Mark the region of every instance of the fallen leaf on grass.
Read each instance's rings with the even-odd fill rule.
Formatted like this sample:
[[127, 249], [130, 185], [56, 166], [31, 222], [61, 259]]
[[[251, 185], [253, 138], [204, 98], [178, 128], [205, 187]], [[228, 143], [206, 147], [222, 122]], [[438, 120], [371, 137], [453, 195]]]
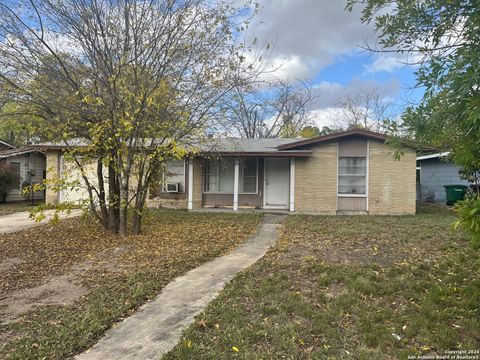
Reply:
[[202, 326], [200, 327], [206, 328], [207, 326], [207, 321], [203, 319], [198, 321], [197, 320], [197, 325]]

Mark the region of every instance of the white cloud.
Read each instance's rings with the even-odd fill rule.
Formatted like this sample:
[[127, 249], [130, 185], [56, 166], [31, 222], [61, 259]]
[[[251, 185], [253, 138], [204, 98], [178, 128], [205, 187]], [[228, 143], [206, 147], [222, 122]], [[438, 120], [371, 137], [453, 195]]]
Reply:
[[381, 56], [376, 59], [372, 63], [367, 66], [367, 71], [371, 73], [384, 72], [392, 72], [404, 66], [405, 64], [401, 62], [400, 62], [398, 58], [393, 56]]
[[263, 45], [269, 43], [273, 45], [271, 57], [273, 64], [284, 64], [282, 77], [306, 79], [315, 75], [324, 67], [334, 61], [337, 56], [350, 53], [356, 50], [358, 44], [375, 36], [371, 27], [361, 23], [358, 8], [351, 13], [345, 11], [345, 2], [337, 0], [260, 0], [260, 13], [254, 17], [248, 31], [249, 40], [257, 39], [259, 44]]
[[284, 80], [307, 79], [310, 72], [308, 66], [302, 62], [300, 57], [295, 55], [291, 55], [285, 58], [276, 57], [270, 60], [265, 72], [261, 76], [261, 80], [266, 81], [271, 81], [277, 79]]
[[392, 73], [401, 68], [407, 66], [417, 66], [420, 60], [422, 59], [422, 55], [417, 53], [410, 54], [394, 53], [381, 53], [376, 56], [373, 61], [365, 66], [366, 71], [369, 73], [374, 73], [383, 72]]
[[329, 91], [329, 92], [341, 90], [343, 87], [341, 84], [337, 82], [322, 81], [319, 83], [314, 85], [313, 88], [314, 90], [321, 91]]
[[329, 82], [323, 81], [313, 87], [312, 92], [316, 99], [313, 105], [313, 109], [323, 109], [337, 107], [341, 98], [353, 92], [369, 91], [374, 89], [385, 98], [395, 99], [400, 91], [400, 84], [398, 80], [392, 77], [389, 81], [382, 83], [374, 81], [366, 81], [358, 79], [354, 79], [345, 85], [335, 82]]
[[329, 108], [318, 109], [311, 112], [312, 123], [320, 129], [325, 126], [330, 127], [335, 127], [339, 119], [341, 119], [342, 114], [342, 110], [337, 107], [327, 107]]

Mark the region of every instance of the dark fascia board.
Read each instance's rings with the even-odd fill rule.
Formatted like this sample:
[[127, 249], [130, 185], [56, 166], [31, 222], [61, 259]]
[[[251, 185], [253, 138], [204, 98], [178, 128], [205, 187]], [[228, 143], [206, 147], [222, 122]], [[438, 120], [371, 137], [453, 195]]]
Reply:
[[[63, 145], [31, 145], [32, 148], [40, 150], [64, 150], [68, 149], [68, 147]], [[77, 146], [73, 146], [71, 147], [75, 147]]]
[[39, 153], [43, 155], [45, 155], [44, 152], [40, 151], [41, 150], [31, 148], [25, 149], [17, 148], [19, 149], [12, 149], [10, 150], [15, 150], [17, 151], [13, 151], [9, 152], [10, 151], [2, 152], [0, 150], [0, 158], [2, 158], [3, 159], [12, 157], [22, 155], [33, 153]]
[[0, 144], [4, 144], [3, 145], [8, 147], [12, 149], [14, 149], [17, 147], [7, 142], [0, 139]]
[[345, 131], [338, 132], [313, 138], [303, 140], [278, 146], [277, 149], [281, 150], [285, 150], [292, 149], [308, 145], [324, 142], [336, 139], [354, 135], [363, 136], [376, 139], [385, 141], [388, 137], [383, 134], [367, 130], [361, 129], [353, 129]]
[[308, 150], [303, 151], [286, 151], [264, 152], [220, 152], [222, 151], [216, 152], [202, 152], [195, 155], [197, 157], [217, 156], [226, 157], [308, 157], [312, 155], [312, 151]]
[[[300, 151], [296, 150], [294, 151], [283, 151], [261, 152], [228, 152], [222, 151], [214, 152], [216, 151], [194, 153], [194, 157], [216, 156], [229, 157], [308, 157], [312, 155], [312, 150], [302, 150]], [[33, 147], [37, 149], [48, 150], [67, 150], [67, 147], [60, 145], [38, 145]]]

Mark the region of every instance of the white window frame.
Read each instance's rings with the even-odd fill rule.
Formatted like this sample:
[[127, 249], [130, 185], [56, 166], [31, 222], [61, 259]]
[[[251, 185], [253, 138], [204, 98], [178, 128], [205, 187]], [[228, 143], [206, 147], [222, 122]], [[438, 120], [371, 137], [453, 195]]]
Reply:
[[[186, 180], [186, 163], [185, 159], [178, 159], [175, 161], [183, 161], [183, 191], [179, 191], [176, 193], [186, 193], [186, 189], [187, 185]], [[168, 193], [166, 190], [166, 185], [167, 185], [165, 173], [167, 169], [166, 166], [166, 161], [165, 163], [165, 167], [163, 172], [162, 173], [162, 193]]]
[[[226, 191], [205, 191], [205, 184], [206, 186], [205, 177], [205, 173], [206, 165], [203, 170], [203, 188], [202, 190], [203, 194], [233, 194], [233, 190], [232, 192]], [[216, 167], [217, 187], [219, 184], [219, 178], [220, 166], [216, 166]], [[215, 161], [218, 164], [220, 164], [221, 159], [206, 159], [207, 162]], [[235, 162], [233, 162], [233, 169], [234, 171]], [[227, 159], [231, 159], [230, 157], [226, 157]]]
[[[369, 169], [368, 142], [367, 144], [367, 156], [343, 156], [341, 157], [337, 156], [337, 197], [360, 198], [367, 198], [368, 196], [368, 187]], [[339, 193], [340, 180], [339, 182], [339, 180], [342, 175], [339, 171], [339, 162], [340, 158], [364, 158], [366, 161], [365, 166], [366, 170], [365, 175], [354, 175], [356, 174], [347, 175], [343, 174], [343, 176], [359, 176], [365, 177], [365, 193], [363, 194], [351, 194]], [[338, 203], [337, 206], [338, 208]]]
[[[256, 158], [256, 192], [243, 192], [243, 165], [239, 171], [239, 194], [244, 195], [253, 195], [258, 194], [259, 188], [259, 160], [260, 159]], [[220, 194], [228, 194], [226, 195], [234, 194], [234, 191], [230, 192], [226, 191], [205, 191], [205, 171], [206, 167], [204, 166], [202, 180], [203, 178], [202, 194], [213, 194], [211, 195]], [[216, 172], [217, 180], [219, 177], [219, 171], [220, 169], [218, 165], [216, 168]], [[212, 161], [221, 162], [217, 159], [206, 159], [208, 162]], [[230, 157], [224, 157], [227, 158], [232, 158]], [[241, 158], [240, 163], [241, 165]]]
[[[243, 166], [241, 166], [241, 168], [239, 176], [239, 189], [240, 187], [242, 191], [240, 192], [239, 190], [239, 194], [258, 194], [258, 190], [259, 188], [258, 184], [259, 178], [259, 169], [258, 165], [259, 163], [259, 159], [257, 158], [255, 158], [256, 162], [256, 168], [255, 172], [256, 182], [255, 181], [256, 187], [255, 192], [244, 192], [243, 189], [244, 185], [244, 181]], [[242, 164], [242, 160], [240, 160], [240, 164]], [[249, 158], [245, 158], [243, 159], [247, 159]]]

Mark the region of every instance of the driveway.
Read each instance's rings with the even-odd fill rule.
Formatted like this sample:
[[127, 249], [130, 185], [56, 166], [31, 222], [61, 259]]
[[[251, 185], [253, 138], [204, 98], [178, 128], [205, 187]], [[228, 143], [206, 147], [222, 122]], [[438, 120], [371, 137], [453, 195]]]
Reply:
[[[40, 222], [36, 222], [29, 218], [29, 212], [20, 212], [8, 215], [0, 216], [0, 233], [10, 233], [19, 231], [30, 228], [36, 226], [44, 224], [51, 220], [54, 214], [54, 210], [46, 210], [45, 212], [46, 218]], [[82, 214], [82, 210], [72, 210], [70, 214], [62, 213], [58, 216], [61, 218], [69, 218], [78, 216]]]

